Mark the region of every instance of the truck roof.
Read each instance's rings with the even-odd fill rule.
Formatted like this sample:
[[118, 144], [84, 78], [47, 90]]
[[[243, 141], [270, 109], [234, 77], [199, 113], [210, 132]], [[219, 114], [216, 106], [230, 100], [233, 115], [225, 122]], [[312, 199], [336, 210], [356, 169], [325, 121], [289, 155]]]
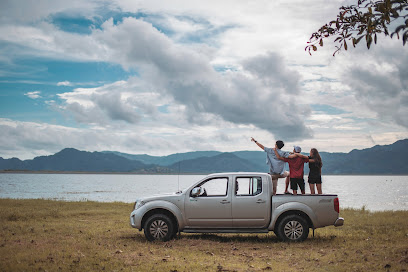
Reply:
[[218, 173], [212, 173], [207, 176], [227, 175], [269, 175], [268, 173], [262, 172], [222, 172]]

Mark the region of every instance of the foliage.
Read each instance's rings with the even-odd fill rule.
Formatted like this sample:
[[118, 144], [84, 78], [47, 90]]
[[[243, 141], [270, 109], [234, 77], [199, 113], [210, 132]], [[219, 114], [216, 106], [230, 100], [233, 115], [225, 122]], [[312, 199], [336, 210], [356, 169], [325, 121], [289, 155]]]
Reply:
[[[330, 37], [337, 37], [334, 41], [338, 43], [333, 56], [343, 48], [347, 51], [348, 45], [347, 41], [351, 42], [354, 48], [364, 37], [369, 50], [372, 42], [377, 43], [377, 34], [384, 33], [387, 37], [388, 35], [392, 38], [395, 34], [398, 38], [402, 37], [403, 46], [408, 42], [408, 0], [382, 0], [378, 1], [366, 0], [358, 0], [358, 5], [342, 6], [336, 20], [334, 20], [323, 26], [310, 37], [308, 44], [305, 49], [311, 56], [311, 51], [317, 51], [317, 45], [323, 46], [323, 40]], [[391, 35], [388, 29], [391, 23], [397, 20], [404, 22], [399, 25]]]

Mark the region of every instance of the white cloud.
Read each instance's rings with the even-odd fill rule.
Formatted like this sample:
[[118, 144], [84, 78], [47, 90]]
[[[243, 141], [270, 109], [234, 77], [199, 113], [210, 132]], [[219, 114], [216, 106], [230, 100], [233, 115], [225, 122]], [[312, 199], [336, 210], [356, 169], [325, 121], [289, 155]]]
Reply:
[[68, 81], [61, 81], [63, 82], [59, 82], [58, 81], [57, 86], [72, 86], [72, 83]]
[[[175, 43], [148, 23], [132, 18], [125, 18], [123, 22], [114, 26], [111, 19], [104, 23], [102, 30], [95, 30], [87, 39], [91, 39], [108, 53], [103, 55], [107, 60], [118, 63], [126, 67], [139, 67], [141, 85], [153, 93], [173, 99], [175, 103], [185, 106], [191, 124], [201, 124], [217, 117], [236, 124], [252, 124], [277, 136], [291, 138], [310, 137], [311, 133], [302, 121], [304, 116], [308, 114], [309, 109], [296, 103], [290, 97], [299, 93], [299, 74], [286, 66], [283, 58], [274, 52], [244, 60], [241, 70], [217, 73], [211, 65], [207, 56], [198, 54], [189, 48]], [[107, 118], [129, 122], [137, 122], [140, 118], [141, 103], [137, 98], [137, 94], [141, 90], [126, 83], [116, 83], [95, 89], [77, 89], [71, 93], [60, 94], [59, 96], [67, 101], [65, 109], [73, 112], [77, 120], [91, 123], [106, 122]], [[134, 94], [135, 98], [123, 99], [121, 93], [125, 90]], [[81, 50], [77, 47], [76, 52]]]
[[31, 91], [33, 92], [28, 92], [23, 95], [27, 96], [32, 99], [36, 99], [41, 98], [40, 94], [42, 93], [39, 91]]
[[223, 122], [223, 129], [217, 126], [200, 126], [178, 127], [169, 125], [164, 121], [158, 124], [148, 124], [121, 126], [114, 129], [107, 127], [72, 128], [44, 123], [24, 122], [0, 118], [0, 130], [3, 134], [0, 138], [0, 156], [4, 158], [17, 157], [21, 159], [30, 159], [36, 156], [53, 154], [67, 147], [72, 147], [80, 150], [97, 151], [112, 150], [135, 154], [168, 155], [177, 152], [204, 150], [237, 151], [237, 144], [244, 146], [248, 149], [257, 149], [249, 139], [255, 133], [265, 140], [270, 137], [261, 137], [266, 133], [246, 126], [239, 129], [228, 123]]
[[[342, 74], [342, 80], [355, 94], [356, 98], [371, 111], [376, 113], [376, 117], [384, 122], [393, 122], [403, 127], [408, 128], [408, 93], [408, 52], [400, 48], [401, 44], [396, 44], [396, 41], [390, 41], [386, 40], [368, 52], [363, 52], [364, 57], [360, 58], [362, 62], [349, 62], [347, 69], [349, 72]], [[376, 58], [370, 58], [371, 54], [375, 54]]]
[[1, 1], [0, 16], [0, 21], [4, 23], [8, 23], [11, 21], [19, 23], [36, 22], [40, 20], [45, 19], [51, 14], [62, 12], [74, 14], [80, 14], [84, 16], [91, 17], [96, 9], [104, 2], [102, 1], [85, 1], [79, 0], [63, 1], [49, 0], [25, 1], [3, 0]]

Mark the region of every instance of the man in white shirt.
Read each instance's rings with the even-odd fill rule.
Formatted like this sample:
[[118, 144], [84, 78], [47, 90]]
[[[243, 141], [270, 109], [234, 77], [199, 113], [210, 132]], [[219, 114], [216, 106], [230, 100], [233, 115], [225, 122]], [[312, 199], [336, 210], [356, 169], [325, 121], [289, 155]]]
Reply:
[[[273, 195], [276, 195], [277, 187], [277, 183], [279, 178], [286, 178], [285, 187], [285, 194], [289, 194], [288, 190], [289, 182], [289, 172], [284, 170], [285, 162], [281, 160], [279, 160], [276, 156], [273, 148], [264, 147], [263, 145], [258, 142], [253, 138], [250, 140], [254, 142], [267, 153], [267, 158], [266, 162], [270, 168], [269, 172], [272, 178], [273, 190]], [[283, 141], [279, 140], [275, 143], [275, 147], [280, 156], [284, 158], [290, 158], [291, 153], [280, 150], [284, 145]]]

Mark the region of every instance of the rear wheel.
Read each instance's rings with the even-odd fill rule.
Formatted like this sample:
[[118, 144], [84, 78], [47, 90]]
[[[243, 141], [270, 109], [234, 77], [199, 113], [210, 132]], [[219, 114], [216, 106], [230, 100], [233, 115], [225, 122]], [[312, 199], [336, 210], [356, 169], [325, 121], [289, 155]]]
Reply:
[[298, 215], [288, 215], [282, 219], [278, 225], [276, 233], [279, 238], [284, 241], [298, 242], [303, 241], [308, 237], [309, 231], [309, 227], [307, 221], [302, 217]]
[[147, 240], [152, 241], [158, 240], [159, 241], [167, 241], [173, 238], [174, 236], [175, 231], [174, 229], [174, 225], [171, 219], [167, 216], [163, 214], [154, 214], [148, 218], [144, 226], [144, 232], [147, 239]]

